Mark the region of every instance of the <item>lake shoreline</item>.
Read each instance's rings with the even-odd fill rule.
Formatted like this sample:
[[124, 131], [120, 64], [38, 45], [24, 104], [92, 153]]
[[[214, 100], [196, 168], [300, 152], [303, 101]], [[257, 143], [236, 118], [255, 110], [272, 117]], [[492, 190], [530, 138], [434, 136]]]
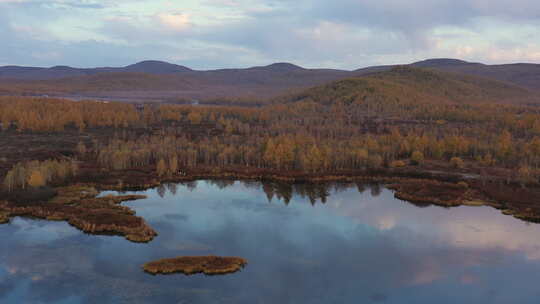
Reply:
[[328, 183], [376, 183], [385, 185], [396, 192], [396, 197], [403, 200], [414, 203], [429, 204], [447, 207], [454, 207], [464, 205], [469, 205], [472, 201], [477, 207], [480, 203], [498, 209], [505, 210], [520, 219], [532, 222], [540, 222], [540, 189], [535, 185], [526, 186], [516, 181], [510, 181], [494, 176], [488, 177], [456, 172], [429, 171], [420, 168], [416, 169], [382, 169], [363, 171], [349, 171], [329, 173], [308, 173], [296, 171], [284, 172], [262, 169], [236, 169], [194, 168], [182, 172], [178, 175], [160, 178], [152, 171], [139, 171], [139, 175], [130, 182], [94, 184], [98, 189], [119, 191], [142, 190], [157, 187], [164, 183], [177, 183], [201, 180], [229, 180], [271, 182], [288, 184], [305, 183], [321, 184]]
[[[158, 187], [165, 183], [178, 183], [202, 180], [222, 180], [255, 181], [266, 183], [281, 183], [285, 184], [308, 183], [318, 184], [333, 183], [372, 183], [381, 184], [393, 191], [396, 198], [421, 206], [435, 205], [445, 207], [454, 207], [473, 204], [477, 206], [485, 205], [500, 209], [504, 213], [525, 221], [540, 222], [540, 206], [534, 203], [534, 197], [530, 196], [531, 190], [510, 184], [503, 184], [470, 178], [466, 179], [459, 175], [424, 172], [420, 171], [394, 171], [395, 175], [389, 175], [393, 172], [380, 170], [378, 174], [366, 175], [342, 174], [324, 175], [313, 174], [309, 175], [298, 173], [294, 174], [280, 175], [262, 170], [246, 171], [201, 170], [190, 172], [183, 172], [177, 176], [161, 178], [150, 172], [140, 175], [129, 183], [111, 183], [109, 179], [101, 183], [81, 183], [55, 188], [58, 193], [55, 197], [44, 202], [18, 202], [0, 201], [0, 223], [7, 223], [11, 217], [20, 216], [40, 218], [50, 220], [66, 221], [86, 233], [95, 234], [111, 234], [120, 235], [133, 242], [150, 242], [157, 233], [142, 218], [135, 216], [135, 212], [129, 208], [120, 205], [123, 201], [140, 199], [145, 197], [133, 195], [97, 197], [100, 191], [140, 191]], [[523, 205], [522, 197], [530, 197], [530, 203]], [[91, 210], [92, 206], [98, 206], [99, 211]], [[513, 198], [513, 201], [505, 198]]]

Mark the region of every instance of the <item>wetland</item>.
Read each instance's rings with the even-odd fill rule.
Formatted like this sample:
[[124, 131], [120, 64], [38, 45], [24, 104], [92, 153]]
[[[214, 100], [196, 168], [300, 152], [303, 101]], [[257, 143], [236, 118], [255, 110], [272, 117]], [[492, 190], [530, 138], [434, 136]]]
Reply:
[[[381, 185], [353, 183], [283, 185], [274, 183], [246, 182], [223, 180], [205, 180], [180, 183], [169, 183], [153, 189], [121, 193], [114, 191], [101, 192], [96, 198], [117, 197], [142, 199], [124, 202], [121, 206], [131, 209], [158, 233], [149, 243], [131, 242], [120, 236], [86, 234], [65, 222], [15, 217], [7, 224], [0, 226], [0, 234], [4, 248], [0, 253], [0, 302], [5, 303], [238, 303], [404, 303], [448, 303], [465, 302], [488, 303], [535, 303], [538, 295], [536, 283], [540, 278], [540, 226], [517, 219], [489, 206], [444, 207], [426, 204], [412, 204], [395, 198], [395, 193]], [[180, 256], [212, 256], [239, 256], [250, 262], [237, 273], [219, 276], [177, 274], [164, 276], [154, 276], [144, 272], [142, 266], [148, 262]]]

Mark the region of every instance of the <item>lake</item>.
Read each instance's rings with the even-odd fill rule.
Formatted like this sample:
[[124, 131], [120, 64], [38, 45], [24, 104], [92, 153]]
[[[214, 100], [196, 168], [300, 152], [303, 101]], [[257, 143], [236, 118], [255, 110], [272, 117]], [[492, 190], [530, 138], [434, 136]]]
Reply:
[[[141, 192], [128, 192], [148, 195], [148, 199], [126, 202], [160, 234], [149, 244], [134, 244], [121, 237], [86, 235], [66, 223], [17, 218], [5, 225], [0, 225], [0, 303], [321, 303], [538, 303], [540, 275], [540, 225], [523, 222], [489, 207], [459, 207], [450, 209], [433, 206], [418, 206], [395, 199], [391, 191], [377, 185], [348, 184], [322, 185], [301, 185], [263, 184], [256, 182], [200, 181], [182, 184], [173, 184]], [[241, 272], [222, 276], [186, 275], [153, 276], [142, 272], [141, 265], [155, 259], [189, 255], [209, 255], [238, 256], [248, 259], [249, 263]]]

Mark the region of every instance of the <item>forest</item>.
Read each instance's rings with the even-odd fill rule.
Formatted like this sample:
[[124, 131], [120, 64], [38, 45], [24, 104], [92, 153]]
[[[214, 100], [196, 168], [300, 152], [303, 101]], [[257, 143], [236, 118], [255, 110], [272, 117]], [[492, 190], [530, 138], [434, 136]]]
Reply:
[[157, 106], [147, 105], [141, 110], [130, 104], [44, 100], [25, 98], [1, 98], [0, 103], [0, 116], [3, 132], [59, 133], [76, 130], [80, 135], [98, 133], [102, 128], [116, 131], [105, 139], [82, 140], [74, 147], [81, 159], [95, 161], [103, 167], [113, 170], [133, 168], [152, 165], [159, 169], [159, 175], [172, 174], [182, 167], [211, 166], [223, 167], [234, 166], [315, 172], [413, 165], [431, 161], [446, 162], [455, 167], [497, 167], [515, 170], [535, 178], [540, 160], [540, 114], [533, 108], [503, 105], [443, 105], [372, 102], [368, 104], [357, 102], [346, 104], [340, 101], [327, 106], [308, 100], [285, 105], [271, 105], [260, 108], [222, 107], [202, 107], [163, 105]]
[[[370, 104], [337, 102], [329, 106], [310, 101], [303, 101], [285, 105], [271, 105], [256, 109], [237, 107], [199, 107], [172, 105], [146, 106], [140, 110], [130, 104], [102, 103], [3, 97], [0, 101], [0, 116], [3, 132], [61, 133], [65, 130], [75, 130], [81, 134], [94, 133], [104, 128], [116, 130], [115, 134], [104, 141], [79, 142], [75, 148], [81, 158], [94, 160], [108, 169], [124, 169], [157, 164], [163, 160], [169, 169], [207, 165], [223, 167], [232, 165], [283, 170], [298, 170], [310, 172], [319, 172], [395, 165], [399, 165], [396, 161], [417, 165], [424, 161], [434, 160], [450, 162], [454, 157], [478, 166], [509, 168], [525, 168], [534, 172], [538, 169], [540, 152], [540, 114], [533, 108], [497, 105], [443, 105], [370, 102]], [[397, 118], [396, 113], [405, 113]]]

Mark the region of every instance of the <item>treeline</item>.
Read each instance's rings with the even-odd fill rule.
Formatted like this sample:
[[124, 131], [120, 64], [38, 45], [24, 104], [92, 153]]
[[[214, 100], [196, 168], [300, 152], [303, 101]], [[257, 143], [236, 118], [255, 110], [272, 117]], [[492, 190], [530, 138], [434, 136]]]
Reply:
[[125, 128], [135, 126], [141, 123], [140, 116], [135, 107], [129, 104], [86, 101], [75, 102], [61, 99], [39, 98], [7, 97], [0, 97], [0, 120], [3, 130], [14, 128], [20, 131], [49, 132], [54, 131], [61, 131], [70, 126], [76, 128], [83, 132], [87, 127], [91, 128], [104, 127]]
[[220, 115], [213, 115], [203, 108], [199, 109], [188, 106], [150, 104], [138, 105], [116, 102], [82, 101], [75, 102], [63, 99], [15, 97], [0, 97], [0, 121], [2, 130], [15, 129], [19, 131], [48, 132], [59, 132], [71, 127], [83, 131], [94, 128], [105, 128], [126, 129], [135, 127], [141, 128], [161, 126], [168, 121], [185, 122], [193, 124], [208, 123], [220, 123], [224, 125], [229, 122], [223, 120], [224, 117], [239, 117], [243, 119], [252, 118], [259, 115], [255, 109], [248, 109], [244, 107], [214, 107]]
[[480, 166], [492, 167], [497, 166], [520, 168], [524, 167], [534, 171], [540, 167], [540, 137], [535, 137], [531, 142], [524, 142], [513, 138], [509, 132], [504, 132], [487, 141], [456, 135], [448, 135], [439, 137], [426, 133], [422, 135], [402, 135], [397, 130], [389, 134], [370, 135], [359, 135], [346, 141], [333, 138], [317, 138], [304, 133], [293, 135], [263, 136], [247, 137], [235, 135], [229, 136], [218, 136], [194, 140], [187, 137], [165, 136], [145, 136], [132, 140], [114, 140], [97, 151], [97, 159], [100, 164], [108, 169], [115, 170], [151, 166], [157, 166], [159, 175], [174, 175], [182, 168], [195, 168], [199, 166], [212, 166], [219, 167], [238, 166], [288, 171], [295, 170], [310, 172], [325, 172], [341, 170], [360, 170], [404, 166], [408, 164], [417, 165], [427, 160], [436, 160], [446, 162], [455, 167], [463, 167], [466, 160]]
[[[404, 119], [418, 123], [435, 122], [442, 125], [457, 124], [478, 129], [478, 125], [482, 124], [484, 129], [505, 129], [522, 137], [540, 135], [540, 109], [535, 107], [495, 104], [469, 104], [438, 102], [429, 99], [401, 98], [390, 98], [387, 92], [378, 94], [367, 87], [365, 92], [342, 96], [342, 92], [335, 96], [325, 91], [315, 91], [308, 95], [299, 97], [299, 101], [292, 103], [277, 104], [254, 108], [224, 106], [196, 107], [189, 105], [139, 105], [111, 102], [84, 101], [76, 102], [61, 99], [10, 97], [0, 97], [0, 120], [3, 131], [13, 127], [20, 131], [46, 132], [61, 131], [70, 126], [83, 131], [89, 128], [106, 128], [126, 129], [136, 127], [163, 127], [169, 122], [193, 124], [212, 124], [230, 132], [250, 133], [252, 127], [261, 125], [288, 128], [311, 124], [311, 128], [327, 129], [331, 126], [335, 131], [340, 128], [361, 125], [371, 118], [387, 119], [393, 119], [397, 127]], [[455, 127], [448, 125], [447, 130]]]
[[44, 161], [32, 161], [17, 163], [6, 175], [3, 182], [4, 190], [10, 192], [17, 189], [25, 189], [29, 187], [38, 188], [56, 182], [62, 182], [71, 177], [77, 175], [78, 171], [78, 166], [74, 161], [56, 160], [46, 160]]

